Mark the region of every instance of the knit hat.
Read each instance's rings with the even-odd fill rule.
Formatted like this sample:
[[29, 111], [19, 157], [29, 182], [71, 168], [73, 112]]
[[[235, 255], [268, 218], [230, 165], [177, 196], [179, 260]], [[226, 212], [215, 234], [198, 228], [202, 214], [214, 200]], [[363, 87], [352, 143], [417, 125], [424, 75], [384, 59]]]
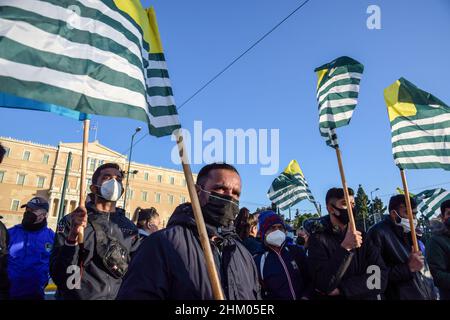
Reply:
[[266, 233], [273, 225], [278, 224], [285, 226], [284, 222], [279, 215], [272, 211], [268, 210], [269, 211], [264, 211], [259, 214], [258, 221], [258, 228], [260, 232], [261, 238], [264, 241]]

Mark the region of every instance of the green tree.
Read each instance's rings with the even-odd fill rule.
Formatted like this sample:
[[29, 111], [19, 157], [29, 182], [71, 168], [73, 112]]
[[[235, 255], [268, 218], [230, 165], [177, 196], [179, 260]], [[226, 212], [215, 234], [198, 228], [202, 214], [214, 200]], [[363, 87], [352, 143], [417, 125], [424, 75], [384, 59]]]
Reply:
[[377, 223], [375, 222], [379, 222], [383, 214], [386, 212], [387, 208], [379, 197], [376, 197], [370, 205], [370, 214], [371, 218], [369, 219], [370, 221], [370, 225]]
[[369, 208], [370, 202], [367, 195], [364, 190], [361, 184], [360, 184], [358, 188], [357, 193], [355, 199], [355, 207], [356, 211], [355, 220], [356, 226], [361, 230], [366, 230], [367, 228]]
[[301, 214], [298, 210], [297, 212], [294, 219], [293, 220], [293, 228], [295, 229], [299, 229], [302, 225], [304, 221], [310, 218], [313, 218], [321, 216], [317, 213], [305, 213]]

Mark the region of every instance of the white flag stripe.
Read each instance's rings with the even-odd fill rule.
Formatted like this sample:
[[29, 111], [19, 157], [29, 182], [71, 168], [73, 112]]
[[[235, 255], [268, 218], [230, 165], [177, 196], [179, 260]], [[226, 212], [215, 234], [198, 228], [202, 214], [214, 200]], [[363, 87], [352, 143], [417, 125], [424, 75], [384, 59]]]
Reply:
[[163, 61], [149, 60], [149, 67], [148, 65], [147, 70], [152, 69], [158, 69], [167, 70], [167, 65], [166, 61]]
[[147, 80], [146, 82], [148, 87], [171, 87], [171, 83], [169, 78], [151, 77], [152, 78], [147, 78]]
[[406, 139], [412, 139], [424, 137], [429, 137], [446, 136], [450, 135], [450, 127], [446, 127], [448, 128], [443, 128], [432, 130], [423, 131], [421, 130], [417, 130], [403, 133], [395, 135], [391, 138], [392, 143], [400, 141]]
[[353, 111], [354, 110], [350, 110], [345, 112], [334, 114], [324, 114], [320, 116], [319, 121], [320, 123], [325, 122], [337, 122], [343, 120], [345, 120], [351, 118]]
[[300, 194], [295, 196], [291, 198], [290, 198], [283, 202], [278, 205], [280, 208], [280, 210], [283, 210], [288, 208], [294, 203], [300, 200], [303, 200], [308, 198], [304, 195], [306, 194]]
[[361, 79], [362, 75], [361, 73], [349, 72], [347, 73], [345, 73], [334, 76], [328, 80], [322, 85], [320, 87], [318, 90], [316, 97], [318, 98], [321, 94], [322, 96], [322, 91], [326, 89], [328, 87], [333, 83], [337, 81], [354, 78]]
[[319, 113], [325, 108], [332, 108], [345, 106], [356, 105], [357, 103], [357, 98], [342, 98], [344, 99], [332, 100], [328, 100], [323, 103], [324, 104], [320, 106]]
[[75, 12], [65, 8], [45, 2], [33, 0], [1, 0], [0, 4], [19, 8], [50, 18], [62, 21], [62, 22], [75, 29], [86, 31], [108, 38], [127, 48], [137, 56], [142, 64], [142, 59], [141, 48], [136, 44], [127, 38], [121, 33], [110, 26], [100, 21], [80, 16]]
[[450, 192], [443, 192], [443, 193], [439, 195], [434, 198], [430, 198], [433, 200], [432, 201], [428, 203], [428, 208], [432, 208], [439, 204], [439, 202], [449, 195], [450, 193]]
[[283, 199], [293, 197], [296, 192], [302, 192], [299, 194], [304, 195], [309, 197], [313, 197], [305, 190], [300, 189], [296, 189], [289, 192], [290, 193], [285, 193], [280, 195], [275, 198], [268, 198], [274, 203], [279, 204]]
[[[76, 0], [80, 3], [87, 7], [98, 10], [98, 11], [121, 24], [122, 26], [136, 36], [140, 43], [141, 47], [143, 47], [142, 40], [143, 37], [140, 31], [127, 19], [118, 12], [115, 11], [101, 1], [83, 0]], [[147, 55], [148, 60], [148, 51], [147, 53], [144, 48], [143, 50]]]
[[399, 129], [411, 126], [416, 127], [418, 126], [429, 125], [433, 124], [438, 125], [442, 123], [450, 121], [450, 113], [446, 113], [441, 115], [425, 118], [423, 119], [405, 120], [401, 121], [392, 126], [392, 131], [395, 131]]
[[141, 108], [148, 112], [146, 100], [144, 95], [124, 88], [111, 85], [91, 78], [85, 75], [74, 75], [50, 69], [37, 67], [29, 65], [14, 62], [0, 58], [0, 75], [13, 78], [24, 81], [28, 81], [39, 82], [60, 88], [76, 92], [90, 97], [113, 102], [125, 104]]
[[[136, 66], [130, 63], [124, 58], [110, 52], [104, 51], [95, 47], [85, 44], [75, 43], [57, 35], [46, 32], [28, 23], [20, 21], [13, 21], [0, 18], [0, 35], [35, 49], [47, 52], [54, 53], [72, 58], [87, 59], [104, 65], [118, 72], [122, 72], [139, 81], [144, 85], [144, 76], [141, 70]], [[33, 34], [32, 38], [29, 34]]]
[[[292, 186], [291, 184], [290, 188], [277, 196], [278, 192], [275, 192], [268, 196], [272, 202], [277, 202], [281, 199], [294, 193], [298, 191], [304, 191], [306, 194], [306, 187], [304, 186]], [[277, 197], [274, 197], [275, 196]]]
[[329, 90], [325, 92], [320, 96], [318, 100], [319, 104], [323, 102], [323, 101], [327, 96], [327, 95], [335, 93], [358, 92], [357, 93], [359, 92], [359, 88], [360, 86], [356, 84], [349, 84], [347, 85], [342, 85], [333, 87]]
[[150, 124], [152, 125], [156, 128], [161, 128], [165, 127], [170, 126], [180, 125], [178, 114], [163, 116], [154, 117], [149, 113], [147, 113], [149, 118]]
[[159, 107], [163, 106], [166, 107], [170, 106], [175, 105], [175, 104], [174, 100], [172, 96], [151, 96], [147, 95], [147, 101], [151, 107]]
[[429, 163], [434, 162], [441, 163], [445, 164], [450, 162], [450, 156], [441, 156], [432, 155], [428, 156], [404, 157], [398, 157], [395, 159], [395, 163], [398, 164], [414, 164]]
[[449, 151], [449, 156], [450, 154], [450, 141], [445, 141], [447, 142], [439, 142], [421, 143], [415, 144], [399, 145], [393, 148], [393, 153], [403, 152], [414, 151], [429, 150], [448, 149]]

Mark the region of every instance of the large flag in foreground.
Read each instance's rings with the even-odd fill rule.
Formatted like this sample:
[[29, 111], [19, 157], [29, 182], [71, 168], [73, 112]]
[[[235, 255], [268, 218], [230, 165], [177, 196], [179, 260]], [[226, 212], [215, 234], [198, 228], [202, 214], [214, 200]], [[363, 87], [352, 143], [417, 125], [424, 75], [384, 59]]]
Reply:
[[384, 95], [387, 106], [391, 128], [392, 150], [396, 165], [401, 169], [412, 169], [441, 168], [446, 170], [450, 170], [450, 107], [434, 96], [420, 89], [410, 82], [403, 78], [401, 78], [385, 89]]
[[309, 188], [302, 171], [299, 166], [298, 162], [296, 160], [292, 160], [287, 167], [273, 182], [268, 192], [269, 199], [278, 206], [281, 210], [285, 210], [293, 206], [304, 199], [311, 201], [316, 207], [320, 213], [318, 206]]
[[440, 214], [440, 207], [443, 202], [450, 199], [450, 192], [446, 190], [441, 188], [426, 190], [416, 195], [415, 199], [418, 205], [417, 208], [422, 216], [428, 219], [435, 217]]
[[18, 97], [67, 108], [84, 113], [131, 118], [147, 122], [151, 134], [158, 136], [168, 135], [180, 127], [160, 40], [154, 13], [152, 9], [144, 10], [139, 0], [101, 0], [96, 1], [84, 0], [0, 0], [0, 92]]
[[343, 56], [332, 61], [315, 69], [318, 77], [317, 88], [317, 99], [319, 106], [319, 127], [321, 135], [326, 139], [327, 146], [338, 147], [338, 140], [334, 129], [349, 124], [354, 110], [357, 104], [357, 100], [359, 92], [359, 86], [364, 67], [361, 63], [349, 57]]

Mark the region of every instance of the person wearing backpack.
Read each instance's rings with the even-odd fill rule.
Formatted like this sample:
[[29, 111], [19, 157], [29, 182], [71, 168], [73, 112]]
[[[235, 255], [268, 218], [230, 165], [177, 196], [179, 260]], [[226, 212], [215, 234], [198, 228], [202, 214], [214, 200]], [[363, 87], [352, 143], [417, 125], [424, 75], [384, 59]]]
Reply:
[[265, 211], [260, 214], [259, 219], [259, 227], [261, 239], [264, 245], [264, 252], [257, 254], [254, 258], [257, 266], [259, 278], [262, 288], [262, 295], [263, 299], [272, 300], [292, 300], [309, 299], [310, 295], [310, 282], [308, 277], [308, 273], [305, 253], [302, 248], [293, 244], [288, 244], [286, 237], [286, 227], [282, 219], [272, 211]]

